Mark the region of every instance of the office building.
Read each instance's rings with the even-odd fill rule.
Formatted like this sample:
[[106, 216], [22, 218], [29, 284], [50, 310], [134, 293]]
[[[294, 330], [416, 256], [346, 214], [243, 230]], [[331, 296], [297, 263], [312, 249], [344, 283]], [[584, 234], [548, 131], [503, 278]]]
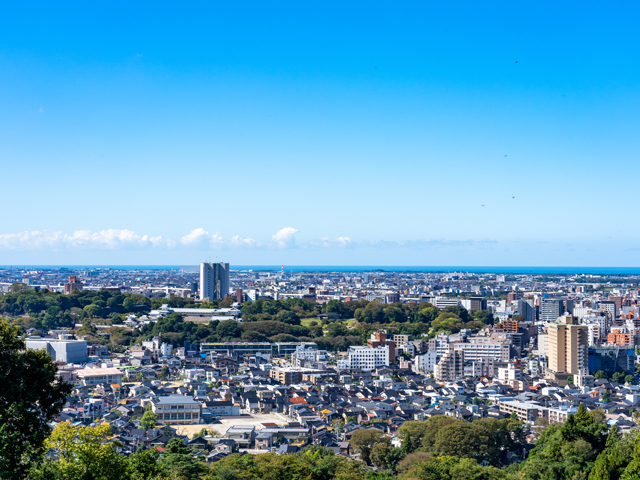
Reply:
[[541, 303], [540, 312], [540, 320], [547, 322], [556, 322], [560, 317], [566, 313], [572, 314], [573, 310], [573, 300], [565, 298], [543, 298]]
[[209, 263], [205, 262], [200, 264], [200, 288], [199, 297], [201, 301], [219, 299], [224, 299], [229, 292], [229, 263]]
[[534, 299], [518, 299], [518, 314], [523, 316], [525, 322], [535, 322], [537, 319], [537, 311], [535, 304]]
[[164, 425], [183, 424], [199, 424], [201, 413], [201, 402], [196, 400], [192, 396], [178, 395], [168, 395], [152, 398], [150, 403], [152, 411], [157, 415], [157, 422]]
[[601, 346], [589, 348], [588, 353], [588, 369], [592, 372], [596, 372], [601, 370], [611, 372], [622, 371], [628, 374], [633, 374], [635, 370], [635, 357], [633, 348], [627, 348], [608, 346]]
[[273, 350], [272, 344], [267, 342], [221, 342], [219, 343], [204, 343], [200, 344], [200, 352], [206, 354], [210, 354], [214, 356], [220, 354], [236, 357], [240, 355], [254, 355], [259, 353], [264, 354], [272, 354]]
[[548, 329], [548, 349], [549, 361], [546, 378], [556, 380], [562, 384], [566, 382], [567, 377], [571, 375], [577, 375], [583, 370], [588, 368], [588, 330], [586, 326], [577, 324], [578, 319], [570, 315], [564, 315], [555, 322], [550, 323]]
[[51, 355], [54, 361], [68, 363], [83, 363], [87, 362], [88, 356], [87, 342], [83, 340], [78, 340], [72, 339], [71, 335], [66, 335], [62, 334], [55, 338], [28, 337], [25, 343], [27, 348], [33, 350], [44, 349]]
[[485, 358], [490, 358], [498, 360], [510, 360], [510, 355], [511, 343], [507, 341], [502, 342], [490, 342], [456, 343], [450, 343], [448, 347], [458, 351], [464, 351], [464, 358], [469, 361], [473, 361]]
[[286, 356], [293, 355], [300, 347], [305, 348], [312, 349], [317, 351], [318, 347], [315, 342], [279, 342], [274, 344], [273, 345], [273, 351], [274, 355], [282, 356]]
[[101, 384], [113, 385], [114, 384], [122, 385], [123, 374], [121, 371], [115, 368], [85, 368], [76, 372], [78, 378], [83, 386], [87, 386]]
[[390, 362], [390, 351], [393, 349], [386, 345], [374, 347], [354, 346], [349, 347], [348, 356], [348, 367], [351, 369], [360, 369], [370, 371], [385, 366], [389, 366]]

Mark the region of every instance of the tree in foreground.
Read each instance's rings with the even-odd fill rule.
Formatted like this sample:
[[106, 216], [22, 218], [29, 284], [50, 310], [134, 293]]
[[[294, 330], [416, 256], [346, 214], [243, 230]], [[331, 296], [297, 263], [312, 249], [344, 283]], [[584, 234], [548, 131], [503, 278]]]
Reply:
[[20, 336], [19, 329], [8, 325], [5, 321], [0, 320], [0, 376], [2, 383], [0, 390], [0, 478], [23, 480], [32, 464], [39, 458], [43, 450], [44, 442], [50, 432], [48, 424], [63, 408], [67, 397], [71, 391], [71, 385], [59, 381], [57, 374], [57, 367], [53, 362], [51, 356], [43, 350], [27, 350], [24, 341]]
[[111, 427], [107, 424], [91, 427], [76, 426], [68, 422], [60, 422], [55, 428], [46, 442], [49, 455], [40, 470], [40, 478], [58, 478], [68, 480], [128, 480], [126, 457], [118, 453], [117, 448], [120, 444], [113, 438]]

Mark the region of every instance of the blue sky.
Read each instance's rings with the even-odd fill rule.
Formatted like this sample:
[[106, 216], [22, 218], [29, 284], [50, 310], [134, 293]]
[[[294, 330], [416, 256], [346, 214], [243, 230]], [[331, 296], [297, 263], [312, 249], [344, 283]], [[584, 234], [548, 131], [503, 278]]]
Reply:
[[215, 257], [237, 264], [461, 265], [546, 265], [613, 266], [640, 265], [640, 223], [636, 219], [640, 118], [638, 4], [633, 2], [295, 2], [83, 2], [47, 3], [5, 2], [0, 8], [0, 171], [3, 205], [0, 227], [0, 264], [191, 264]]

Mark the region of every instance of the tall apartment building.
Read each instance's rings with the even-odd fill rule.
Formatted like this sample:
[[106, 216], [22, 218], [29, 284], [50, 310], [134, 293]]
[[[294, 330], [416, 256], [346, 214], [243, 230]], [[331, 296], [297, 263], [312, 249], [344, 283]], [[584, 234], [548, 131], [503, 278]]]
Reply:
[[578, 318], [568, 315], [564, 315], [556, 322], [550, 323], [548, 329], [548, 350], [549, 360], [546, 378], [557, 380], [559, 383], [566, 382], [567, 376], [579, 374], [582, 370], [588, 369], [588, 330], [586, 325], [577, 325]]
[[414, 362], [412, 366], [412, 371], [416, 373], [423, 373], [421, 374], [433, 373], [436, 364], [437, 356], [435, 351], [427, 352], [422, 355], [418, 355], [414, 357]]
[[456, 349], [449, 349], [440, 360], [435, 367], [435, 377], [436, 381], [443, 382], [452, 381], [464, 375], [464, 351]]
[[540, 320], [547, 322], [555, 322], [560, 317], [566, 313], [572, 314], [573, 310], [573, 300], [565, 298], [543, 298], [541, 302], [540, 311]]
[[201, 301], [207, 299], [211, 300], [218, 299], [223, 299], [229, 292], [229, 263], [210, 263], [204, 262], [200, 264], [200, 290], [199, 297]]
[[77, 289], [78, 291], [82, 291], [83, 287], [83, 283], [79, 281], [77, 276], [69, 276], [69, 280], [68, 282], [64, 284], [64, 292], [67, 296], [68, 295], [72, 293], [74, 289]]

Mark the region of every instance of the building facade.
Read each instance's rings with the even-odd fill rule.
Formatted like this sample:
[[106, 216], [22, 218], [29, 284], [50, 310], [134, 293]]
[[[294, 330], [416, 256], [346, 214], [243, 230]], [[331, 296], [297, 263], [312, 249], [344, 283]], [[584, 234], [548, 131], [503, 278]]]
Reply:
[[212, 263], [204, 262], [200, 264], [200, 288], [199, 297], [202, 302], [206, 299], [212, 300], [217, 299], [223, 299], [229, 292], [229, 263]]

